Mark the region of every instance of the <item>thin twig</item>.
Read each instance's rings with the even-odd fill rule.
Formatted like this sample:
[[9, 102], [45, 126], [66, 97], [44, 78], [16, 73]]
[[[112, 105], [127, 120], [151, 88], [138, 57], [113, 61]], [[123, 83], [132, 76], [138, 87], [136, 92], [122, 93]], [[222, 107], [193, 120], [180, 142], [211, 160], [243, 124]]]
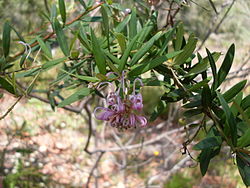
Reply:
[[[202, 48], [206, 41], [209, 37], [211, 34], [215, 32], [216, 33], [225, 19], [226, 19], [227, 16], [234, 4], [236, 0], [233, 0], [229, 7], [220, 21], [214, 28], [215, 29], [210, 28], [205, 37], [200, 45], [197, 50], [198, 51]], [[218, 16], [218, 14], [215, 15]], [[214, 24], [213, 25], [214, 27]]]
[[91, 154], [93, 153], [88, 150], [89, 145], [93, 130], [92, 127], [92, 114], [90, 110], [87, 102], [86, 101], [84, 108], [88, 116], [88, 128], [89, 128], [88, 132], [88, 136], [86, 144], [84, 150], [86, 152], [89, 154]]
[[16, 105], [21, 99], [23, 96], [20, 96], [13, 105], [9, 108], [5, 114], [0, 117], [0, 120], [4, 119], [13, 109]]
[[92, 176], [93, 176], [94, 170], [97, 168], [98, 164], [105, 152], [101, 152], [98, 157], [96, 161], [89, 174], [88, 179], [86, 184], [86, 188], [89, 188], [89, 184]]

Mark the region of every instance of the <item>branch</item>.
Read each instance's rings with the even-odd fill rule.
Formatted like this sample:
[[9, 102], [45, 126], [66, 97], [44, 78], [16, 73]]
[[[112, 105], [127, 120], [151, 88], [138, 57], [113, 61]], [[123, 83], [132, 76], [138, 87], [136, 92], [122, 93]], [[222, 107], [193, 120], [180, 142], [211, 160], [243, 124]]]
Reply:
[[5, 114], [0, 117], [0, 120], [4, 119], [13, 109], [16, 105], [21, 99], [23, 96], [20, 96], [13, 105], [9, 108]]
[[89, 174], [88, 179], [86, 184], [86, 188], [89, 188], [89, 184], [92, 176], [93, 176], [94, 170], [97, 168], [98, 164], [105, 152], [101, 152], [96, 161]]

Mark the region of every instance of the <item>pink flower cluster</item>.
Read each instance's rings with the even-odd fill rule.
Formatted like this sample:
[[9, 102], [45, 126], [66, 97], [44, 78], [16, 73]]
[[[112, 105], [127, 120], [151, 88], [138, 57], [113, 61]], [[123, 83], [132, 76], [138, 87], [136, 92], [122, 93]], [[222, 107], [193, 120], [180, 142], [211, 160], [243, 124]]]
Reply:
[[[102, 85], [106, 83], [112, 86], [112, 91], [110, 92], [106, 98], [106, 102], [108, 107], [96, 107], [94, 111], [94, 113], [95, 117], [99, 120], [107, 121], [113, 127], [115, 127], [122, 130], [139, 126], [142, 127], [146, 126], [147, 122], [147, 120], [144, 116], [138, 115], [142, 112], [143, 106], [143, 101], [142, 96], [140, 93], [136, 94], [135, 91], [135, 85], [137, 81], [139, 81], [142, 87], [142, 83], [140, 79], [138, 78], [134, 80], [133, 89], [133, 90], [132, 94], [128, 95], [126, 93], [127, 89], [125, 86], [124, 75], [123, 73], [121, 80], [121, 84], [120, 88], [116, 91], [115, 91], [114, 87], [115, 86], [108, 82], [105, 82], [101, 83]], [[123, 88], [123, 97], [120, 96], [120, 90], [122, 86]]]

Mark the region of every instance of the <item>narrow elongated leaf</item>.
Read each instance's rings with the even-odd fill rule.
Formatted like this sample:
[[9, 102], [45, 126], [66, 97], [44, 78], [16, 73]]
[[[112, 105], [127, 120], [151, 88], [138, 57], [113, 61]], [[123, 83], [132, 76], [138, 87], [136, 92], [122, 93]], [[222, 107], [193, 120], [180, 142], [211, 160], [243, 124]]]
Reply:
[[61, 71], [67, 74], [77, 78], [81, 80], [83, 80], [91, 82], [95, 82], [99, 81], [99, 79], [95, 77], [87, 76], [80, 75], [74, 74], [73, 74], [62, 69], [61, 70]]
[[148, 51], [153, 45], [155, 41], [156, 41], [162, 36], [162, 32], [158, 32], [158, 33], [154, 35], [151, 39], [140, 48], [135, 54], [129, 63], [132, 66], [138, 62]]
[[41, 68], [45, 70], [46, 69], [47, 70], [54, 67], [55, 66], [60, 63], [64, 62], [67, 58], [65, 57], [61, 58], [55, 60], [49, 61], [43, 64]]
[[2, 42], [3, 48], [3, 53], [6, 58], [9, 54], [10, 44], [10, 40], [11, 28], [8, 22], [5, 22], [3, 28]]
[[205, 109], [207, 109], [211, 106], [212, 102], [212, 98], [211, 91], [207, 83], [203, 88], [202, 91], [202, 95], [201, 93], [202, 97], [202, 104]]
[[120, 64], [120, 59], [119, 59], [115, 56], [110, 53], [110, 52], [106, 50], [105, 52], [104, 50], [104, 54], [113, 62], [118, 65]]
[[149, 20], [142, 29], [143, 30], [139, 31], [137, 35], [139, 34], [137, 42], [136, 48], [138, 48], [142, 46], [142, 43], [143, 45], [145, 41], [153, 29], [155, 25], [151, 20]]
[[14, 27], [10, 25], [11, 28], [16, 34], [20, 40], [21, 41], [25, 42], [26, 43], [24, 38], [22, 36]]
[[194, 145], [193, 149], [196, 150], [202, 150], [210, 148], [219, 147], [221, 146], [222, 140], [220, 136], [214, 136], [212, 137], [208, 137], [198, 143], [199, 144]]
[[189, 88], [188, 87], [188, 91], [193, 92], [197, 91], [198, 90], [207, 84], [211, 79], [211, 77], [208, 77], [208, 78], [200, 82], [193, 85]]
[[164, 38], [165, 36], [164, 42], [161, 48], [157, 54], [161, 55], [159, 56], [163, 55], [166, 50], [168, 46], [169, 41], [172, 39], [174, 32], [175, 34], [175, 29], [174, 28], [170, 29], [166, 34], [165, 32]]
[[204, 149], [201, 153], [199, 157], [200, 163], [200, 170], [203, 177], [206, 173], [211, 159], [212, 153], [213, 150], [210, 148], [206, 149]]
[[104, 56], [99, 43], [92, 29], [91, 30], [92, 46], [93, 53], [96, 64], [100, 72], [100, 73], [105, 74], [106, 74], [106, 65], [105, 56]]
[[106, 36], [108, 42], [108, 46], [110, 49], [109, 44], [110, 46], [109, 41], [109, 35], [110, 31], [109, 26], [109, 19], [107, 11], [107, 7], [104, 5], [101, 6], [101, 11], [103, 22], [102, 26], [103, 26], [105, 36]]
[[250, 168], [248, 160], [249, 161], [250, 161], [250, 157], [249, 156], [245, 156], [245, 154], [241, 153], [237, 153], [236, 158], [236, 160], [239, 171], [244, 183], [246, 186], [250, 186]]
[[227, 91], [223, 94], [223, 98], [224, 98], [226, 102], [230, 102], [236, 95], [237, 97], [237, 94], [243, 90], [247, 82], [247, 80], [244, 80], [238, 83], [232, 87]]
[[229, 126], [230, 133], [231, 135], [232, 143], [235, 147], [237, 144], [237, 129], [236, 124], [237, 124], [233, 114], [230, 109], [227, 103], [224, 98], [220, 93], [216, 91], [218, 97], [222, 106], [224, 112], [226, 116], [227, 121]]
[[212, 55], [208, 49], [206, 49], [206, 50], [208, 57], [209, 62], [212, 70], [213, 77], [213, 81], [212, 90], [215, 91], [215, 88], [216, 90], [218, 84], [217, 71], [215, 63], [215, 61]]
[[57, 38], [57, 40], [61, 49], [65, 56], [69, 56], [70, 54], [70, 53], [67, 41], [66, 36], [65, 36], [61, 26], [59, 22], [55, 17], [54, 19], [54, 23], [53, 21], [54, 25], [55, 31]]
[[40, 70], [38, 73], [34, 78], [28, 87], [26, 91], [27, 94], [30, 94], [32, 91], [35, 85], [35, 83], [37, 80], [41, 72]]
[[194, 34], [191, 34], [189, 38], [187, 43], [183, 49], [183, 52], [177, 56], [174, 60], [174, 65], [180, 65], [184, 64], [187, 59], [192, 55], [196, 47], [197, 42], [197, 38], [195, 38]]
[[42, 50], [46, 55], [47, 57], [52, 58], [52, 54], [50, 49], [49, 49], [41, 38], [37, 36], [36, 38], [38, 43], [39, 43], [40, 46]]
[[250, 95], [246, 96], [242, 101], [241, 103], [241, 107], [244, 111], [245, 110], [250, 107]]
[[85, 0], [79, 0], [80, 4], [84, 7], [85, 11], [87, 8], [87, 6], [85, 2], [83, 1]]
[[218, 83], [217, 87], [219, 87], [223, 81], [224, 81], [226, 77], [229, 72], [233, 62], [235, 50], [235, 46], [236, 45], [232, 44], [227, 52], [222, 64], [218, 72]]
[[178, 28], [177, 29], [176, 37], [175, 44], [175, 49], [176, 51], [181, 49], [183, 40], [184, 32], [183, 24], [180, 24]]
[[[198, 63], [190, 70], [186, 76], [189, 76], [201, 73], [208, 69], [210, 66], [209, 62], [208, 57], [205, 57], [203, 60]], [[215, 62], [216, 61], [219, 59], [219, 58], [221, 54], [222, 53], [215, 52], [211, 54], [213, 55], [212, 56]]]
[[136, 13], [136, 9], [134, 9], [136, 8], [132, 9], [131, 18], [129, 22], [129, 26], [128, 24], [129, 30], [129, 37], [130, 39], [134, 38], [137, 33], [137, 22]]
[[81, 25], [80, 30], [78, 37], [83, 46], [89, 51], [91, 51], [91, 47], [90, 42], [89, 42], [83, 26], [82, 27]]
[[126, 48], [126, 37], [121, 33], [114, 33], [115, 36], [121, 49], [121, 50], [123, 54]]
[[64, 0], [58, 0], [59, 5], [59, 9], [62, 20], [65, 25], [66, 19], [66, 11], [65, 4]]
[[129, 16], [126, 16], [124, 20], [117, 25], [114, 30], [114, 31], [118, 33], [122, 32], [129, 22], [131, 18], [131, 15], [127, 15]]
[[1, 77], [0, 78], [0, 87], [4, 89], [10, 93], [15, 94], [15, 90], [12, 84], [5, 79]]
[[124, 53], [120, 61], [120, 63], [118, 69], [120, 72], [123, 70], [126, 64], [128, 58], [132, 49], [136, 42], [138, 37], [138, 35], [136, 35], [128, 45], [124, 52]]
[[156, 67], [157, 66], [158, 66], [163, 63], [169, 59], [170, 59], [181, 53], [183, 51], [176, 51], [178, 52], [173, 52], [163, 56], [159, 57], [156, 58], [151, 61], [147, 62], [149, 63], [144, 63], [131, 70], [129, 73], [129, 76], [136, 76], [146, 72]]
[[250, 135], [249, 137], [250, 133], [250, 128], [248, 128], [246, 132], [238, 139], [237, 146], [240, 147], [245, 147], [250, 145]]
[[21, 78], [26, 77], [33, 76], [37, 74], [41, 68], [36, 68], [29, 70], [25, 72], [19, 73], [17, 73], [15, 77], [17, 78]]
[[86, 96], [88, 96], [91, 92], [92, 91], [88, 88], [82, 88], [80, 89], [73, 94], [69, 96], [69, 97], [65, 99], [60, 103], [59, 103], [58, 107], [63, 107], [67, 105], [72, 104], [72, 103], [77, 101], [80, 100]]
[[57, 8], [55, 4], [52, 4], [51, 9], [50, 16], [50, 20], [53, 24], [53, 30], [54, 28], [54, 20], [57, 16]]

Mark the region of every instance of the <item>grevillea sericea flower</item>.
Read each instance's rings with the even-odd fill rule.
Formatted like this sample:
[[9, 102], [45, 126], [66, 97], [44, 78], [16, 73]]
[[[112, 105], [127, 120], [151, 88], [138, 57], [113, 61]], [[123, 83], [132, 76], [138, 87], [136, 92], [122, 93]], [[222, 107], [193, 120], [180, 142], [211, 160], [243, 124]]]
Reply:
[[[142, 113], [143, 105], [143, 101], [141, 93], [136, 93], [136, 89], [135, 86], [138, 81], [142, 87], [143, 85], [142, 81], [138, 78], [135, 79], [133, 85], [133, 90], [131, 94], [126, 94], [129, 89], [126, 85], [125, 78], [125, 72], [123, 72], [120, 81], [120, 86], [116, 91], [114, 83], [107, 82], [101, 82], [97, 88], [98, 90], [102, 85], [107, 84], [111, 87], [111, 92], [109, 92], [106, 98], [106, 103], [107, 107], [96, 107], [94, 111], [95, 117], [99, 120], [107, 121], [113, 127], [115, 127], [121, 130], [130, 128], [143, 127], [147, 125], [147, 120], [144, 116], [140, 115]], [[109, 72], [106, 76], [110, 76]]]

